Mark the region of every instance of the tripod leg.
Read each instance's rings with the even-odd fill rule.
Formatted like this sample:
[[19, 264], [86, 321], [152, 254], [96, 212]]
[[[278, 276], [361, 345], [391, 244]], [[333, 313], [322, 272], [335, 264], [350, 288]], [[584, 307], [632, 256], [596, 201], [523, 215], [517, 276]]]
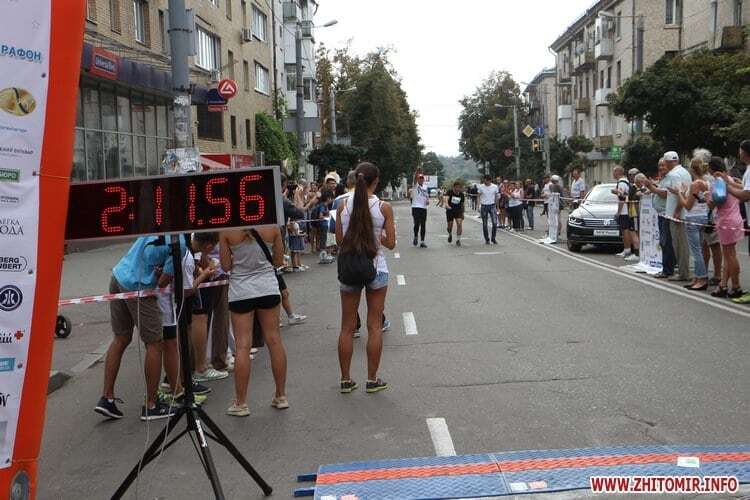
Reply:
[[184, 409], [179, 409], [169, 420], [168, 424], [159, 434], [150, 445], [139, 461], [131, 471], [112, 496], [112, 500], [120, 500], [138, 475], [140, 470], [157, 456], [161, 453], [161, 448], [165, 441], [168, 435], [176, 425], [184, 413]]
[[206, 426], [216, 437], [216, 441], [227, 449], [229, 452], [240, 464], [258, 485], [266, 496], [270, 496], [273, 490], [245, 458], [229, 439], [200, 407], [196, 411]]
[[215, 495], [216, 500], [225, 500], [221, 485], [212, 458], [201, 423], [201, 419], [194, 408], [187, 408], [186, 413], [189, 421], [189, 425], [196, 434], [198, 439], [199, 450], [203, 458], [203, 464]]

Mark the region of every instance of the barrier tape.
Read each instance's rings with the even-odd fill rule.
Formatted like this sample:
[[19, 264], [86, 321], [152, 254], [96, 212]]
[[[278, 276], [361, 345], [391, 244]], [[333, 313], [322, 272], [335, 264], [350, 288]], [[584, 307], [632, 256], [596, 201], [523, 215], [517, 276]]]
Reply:
[[742, 227], [735, 227], [713, 224], [706, 224], [698, 223], [665, 215], [659, 215], [659, 217], [675, 222], [684, 224], [689, 225], [701, 227], [708, 227], [718, 229], [730, 230], [735, 231], [742, 231], [746, 233], [750, 233], [750, 228]]
[[[110, 302], [110, 301], [153, 296], [171, 293], [171, 285], [164, 288], [120, 293], [89, 296], [79, 298], [59, 300], [58, 307], [80, 304], [86, 304], [100, 302]], [[228, 284], [229, 280], [218, 280], [200, 284], [198, 288], [205, 288], [222, 286]]]

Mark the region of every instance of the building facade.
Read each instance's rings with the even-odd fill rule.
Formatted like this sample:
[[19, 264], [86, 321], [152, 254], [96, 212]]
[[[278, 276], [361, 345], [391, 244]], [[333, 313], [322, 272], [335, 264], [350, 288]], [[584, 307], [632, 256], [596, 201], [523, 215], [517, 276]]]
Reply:
[[[89, 0], [84, 40], [74, 154], [73, 180], [84, 181], [159, 174], [163, 152], [173, 146], [174, 127], [171, 108], [171, 79], [167, 0]], [[187, 0], [187, 8], [193, 10], [195, 21], [195, 53], [190, 62], [190, 74], [193, 87], [192, 129], [193, 143], [201, 152], [255, 155], [255, 113], [273, 111], [273, 63], [272, 10], [265, 0]], [[225, 110], [208, 107], [206, 100], [207, 94], [223, 77], [235, 80], [238, 88], [237, 96], [227, 102]]]
[[588, 155], [590, 167], [586, 171], [587, 182], [603, 182], [610, 179], [612, 167], [619, 162], [618, 150], [633, 136], [649, 131], [647, 125], [639, 121], [629, 122], [613, 113], [609, 101], [609, 96], [617, 91], [625, 80], [652, 65], [664, 55], [685, 53], [701, 49], [749, 49], [742, 35], [743, 27], [750, 23], [750, 8], [742, 9], [742, 0], [600, 0], [575, 21], [551, 46], [556, 55], [556, 77], [557, 123], [564, 123], [570, 115], [572, 135], [582, 135], [594, 141], [595, 149]]
[[535, 76], [527, 86], [524, 92], [529, 107], [530, 117], [530, 125], [535, 128], [540, 127], [544, 127], [546, 133], [553, 137], [558, 137], [563, 139], [571, 135], [569, 130], [570, 120], [561, 122], [556, 111], [556, 71], [553, 67], [552, 69], [545, 69]]

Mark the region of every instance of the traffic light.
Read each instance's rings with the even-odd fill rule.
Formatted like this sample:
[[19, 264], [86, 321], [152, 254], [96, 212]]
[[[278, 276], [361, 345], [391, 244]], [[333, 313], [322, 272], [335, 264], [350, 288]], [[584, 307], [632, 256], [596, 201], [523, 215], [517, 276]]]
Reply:
[[540, 152], [542, 151], [542, 147], [540, 139], [532, 139], [532, 151], [535, 152]]

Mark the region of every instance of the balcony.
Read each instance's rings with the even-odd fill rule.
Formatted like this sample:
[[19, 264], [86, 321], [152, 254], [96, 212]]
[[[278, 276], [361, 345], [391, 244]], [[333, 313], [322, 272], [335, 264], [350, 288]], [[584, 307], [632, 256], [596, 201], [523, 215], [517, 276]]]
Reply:
[[594, 52], [596, 61], [605, 60], [610, 60], [613, 58], [614, 48], [614, 39], [609, 37], [603, 37], [600, 41], [595, 47]]
[[296, 1], [287, 1], [283, 3], [283, 18], [284, 22], [298, 22], [301, 18], [301, 10], [298, 5]]
[[586, 97], [582, 97], [576, 101], [575, 110], [578, 113], [583, 113], [588, 114], [590, 113], [591, 103], [590, 98]]
[[608, 96], [612, 94], [613, 92], [611, 88], [601, 88], [596, 90], [595, 95], [595, 106], [609, 106]]
[[314, 37], [314, 25], [312, 21], [302, 21], [301, 24], [301, 29], [303, 38], [306, 38], [310, 39]]
[[557, 108], [557, 114], [558, 120], [571, 119], [572, 117], [572, 105], [569, 104], [565, 105], [559, 105]]
[[580, 54], [577, 54], [574, 58], [574, 74], [578, 75], [584, 72], [593, 68], [595, 63], [594, 50], [586, 50]]
[[594, 145], [596, 149], [607, 149], [611, 148], [614, 144], [613, 137], [612, 135], [605, 135], [601, 136], [593, 138]]

